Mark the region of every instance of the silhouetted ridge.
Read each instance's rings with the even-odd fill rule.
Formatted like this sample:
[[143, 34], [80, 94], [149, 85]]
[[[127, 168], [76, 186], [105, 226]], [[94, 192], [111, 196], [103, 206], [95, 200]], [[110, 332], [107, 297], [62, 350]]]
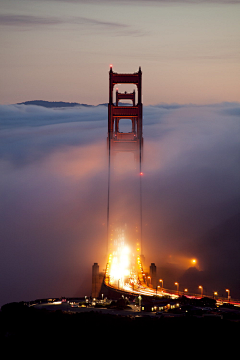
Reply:
[[57, 101], [52, 102], [40, 100], [34, 100], [32, 101], [28, 101], [20, 103], [17, 104], [20, 105], [33, 105], [40, 106], [48, 108], [65, 107], [71, 107], [80, 106], [91, 107], [94, 105], [82, 104], [74, 102], [65, 102], [61, 101], [57, 102]]
[[[51, 101], [37, 100], [34, 100], [30, 101], [26, 101], [21, 103], [17, 103], [17, 105], [30, 105], [41, 106], [47, 108], [66, 108], [79, 106], [90, 107], [103, 106], [107, 107], [108, 105], [108, 103], [104, 103], [96, 105], [83, 104], [74, 102], [65, 102], [61, 101], [57, 102], [58, 101], [49, 102]], [[128, 106], [131, 104], [123, 103], [119, 103], [120, 106]]]

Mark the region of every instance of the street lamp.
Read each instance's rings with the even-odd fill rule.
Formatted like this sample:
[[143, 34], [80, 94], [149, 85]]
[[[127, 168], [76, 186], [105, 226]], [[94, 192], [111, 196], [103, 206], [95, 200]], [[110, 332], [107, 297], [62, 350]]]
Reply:
[[213, 298], [214, 300], [215, 296], [219, 295], [217, 294], [219, 293], [215, 292], [213, 294]]
[[201, 291], [201, 297], [203, 297], [203, 287], [201, 286], [199, 286], [199, 288]]
[[151, 283], [151, 278], [152, 277], [148, 276], [148, 279], [150, 279], [150, 285]]
[[226, 291], [228, 294], [228, 299], [230, 303], [230, 290], [228, 289], [226, 289]]
[[179, 283], [177, 282], [175, 282], [175, 284], [177, 287], [177, 293], [179, 296]]
[[140, 309], [141, 311], [141, 302], [142, 298], [140, 294], [138, 297]]
[[163, 280], [161, 279], [159, 279], [159, 282], [162, 283], [162, 290], [163, 288]]

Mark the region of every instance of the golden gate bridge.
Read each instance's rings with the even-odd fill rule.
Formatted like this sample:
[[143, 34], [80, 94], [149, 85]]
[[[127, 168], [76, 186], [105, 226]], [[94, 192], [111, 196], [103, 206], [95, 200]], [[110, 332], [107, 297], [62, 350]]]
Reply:
[[[98, 298], [101, 292], [102, 296], [112, 291], [123, 294], [126, 294], [163, 297], [167, 296], [175, 299], [182, 295], [196, 298], [203, 297], [203, 286], [199, 284], [199, 294], [190, 294], [186, 288], [183, 292], [179, 292], [179, 283], [175, 281], [176, 290], [168, 290], [163, 287], [163, 279], [157, 279], [156, 272], [156, 267], [153, 262], [148, 271], [144, 264], [145, 260], [143, 253], [142, 198], [142, 180], [143, 174], [142, 170], [143, 148], [143, 116], [142, 93], [142, 72], [140, 66], [138, 72], [129, 74], [127, 73], [118, 73], [114, 72], [110, 64], [109, 77], [108, 129], [107, 143], [108, 157], [108, 183], [107, 206], [107, 234], [106, 249], [107, 253], [106, 268], [104, 273], [99, 272], [99, 266], [96, 262], [92, 268], [92, 297]], [[138, 214], [134, 219], [131, 217], [127, 224], [123, 222], [112, 221], [111, 216], [114, 209], [111, 206], [111, 196], [116, 193], [112, 190], [112, 169], [113, 161], [117, 153], [133, 153], [135, 164], [134, 171], [137, 180], [134, 183], [134, 189], [138, 188], [139, 205]], [[137, 102], [135, 89], [131, 92], [120, 92], [115, 86], [120, 84], [131, 84], [137, 87]], [[131, 123], [131, 129], [127, 132], [120, 132], [120, 122], [124, 119], [128, 119]], [[226, 289], [227, 295], [227, 301], [230, 302], [230, 290]], [[218, 298], [218, 302], [226, 299], [220, 299], [215, 292], [212, 297]], [[129, 225], [135, 230], [129, 232]], [[122, 103], [122, 101], [128, 100], [128, 103]], [[138, 221], [136, 225], [136, 217], [138, 217]]]

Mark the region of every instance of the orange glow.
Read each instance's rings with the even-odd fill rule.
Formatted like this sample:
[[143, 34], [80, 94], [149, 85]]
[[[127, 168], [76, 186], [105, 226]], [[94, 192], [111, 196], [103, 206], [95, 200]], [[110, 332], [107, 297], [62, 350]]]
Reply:
[[198, 259], [196, 258], [185, 256], [184, 254], [182, 255], [176, 253], [168, 256], [168, 262], [174, 264], [175, 264], [180, 267], [184, 268], [195, 267], [199, 269], [200, 267], [200, 265]]
[[[87, 145], [81, 148], [77, 147], [70, 147], [61, 151], [54, 153], [48, 157], [48, 159], [45, 165], [50, 174], [56, 174], [75, 182], [77, 179], [86, 180], [91, 177], [98, 172], [100, 172], [104, 165], [104, 157], [103, 152], [99, 151], [99, 144], [94, 145]], [[81, 151], [82, 151], [86, 154], [83, 158]]]
[[121, 288], [129, 289], [133, 290], [134, 287], [139, 286], [140, 282], [143, 283], [143, 272], [141, 260], [140, 256], [137, 254], [140, 250], [139, 243], [135, 244], [137, 245], [134, 253], [127, 244], [124, 229], [120, 228], [116, 228], [116, 232], [112, 251], [113, 252], [109, 253], [107, 266], [106, 271], [106, 283], [114, 287]]

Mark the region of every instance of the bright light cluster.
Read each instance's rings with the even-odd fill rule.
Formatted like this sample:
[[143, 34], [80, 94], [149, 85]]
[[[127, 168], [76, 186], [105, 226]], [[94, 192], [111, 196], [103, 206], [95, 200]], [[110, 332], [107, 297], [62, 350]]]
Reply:
[[109, 272], [108, 270], [110, 284], [115, 285], [119, 287], [123, 287], [124, 282], [126, 278], [130, 275], [130, 251], [129, 247], [125, 246], [118, 248], [118, 250], [113, 253], [113, 255], [110, 254], [109, 259]]
[[114, 287], [123, 289], [127, 286], [129, 286], [133, 289], [137, 289], [143, 281], [143, 269], [140, 256], [140, 245], [137, 238], [137, 242], [133, 249], [128, 246], [126, 238], [127, 238], [127, 230], [126, 226], [112, 229], [111, 234], [111, 245], [110, 249], [111, 253], [109, 254], [108, 259], [105, 276], [105, 280], [106, 284]]

